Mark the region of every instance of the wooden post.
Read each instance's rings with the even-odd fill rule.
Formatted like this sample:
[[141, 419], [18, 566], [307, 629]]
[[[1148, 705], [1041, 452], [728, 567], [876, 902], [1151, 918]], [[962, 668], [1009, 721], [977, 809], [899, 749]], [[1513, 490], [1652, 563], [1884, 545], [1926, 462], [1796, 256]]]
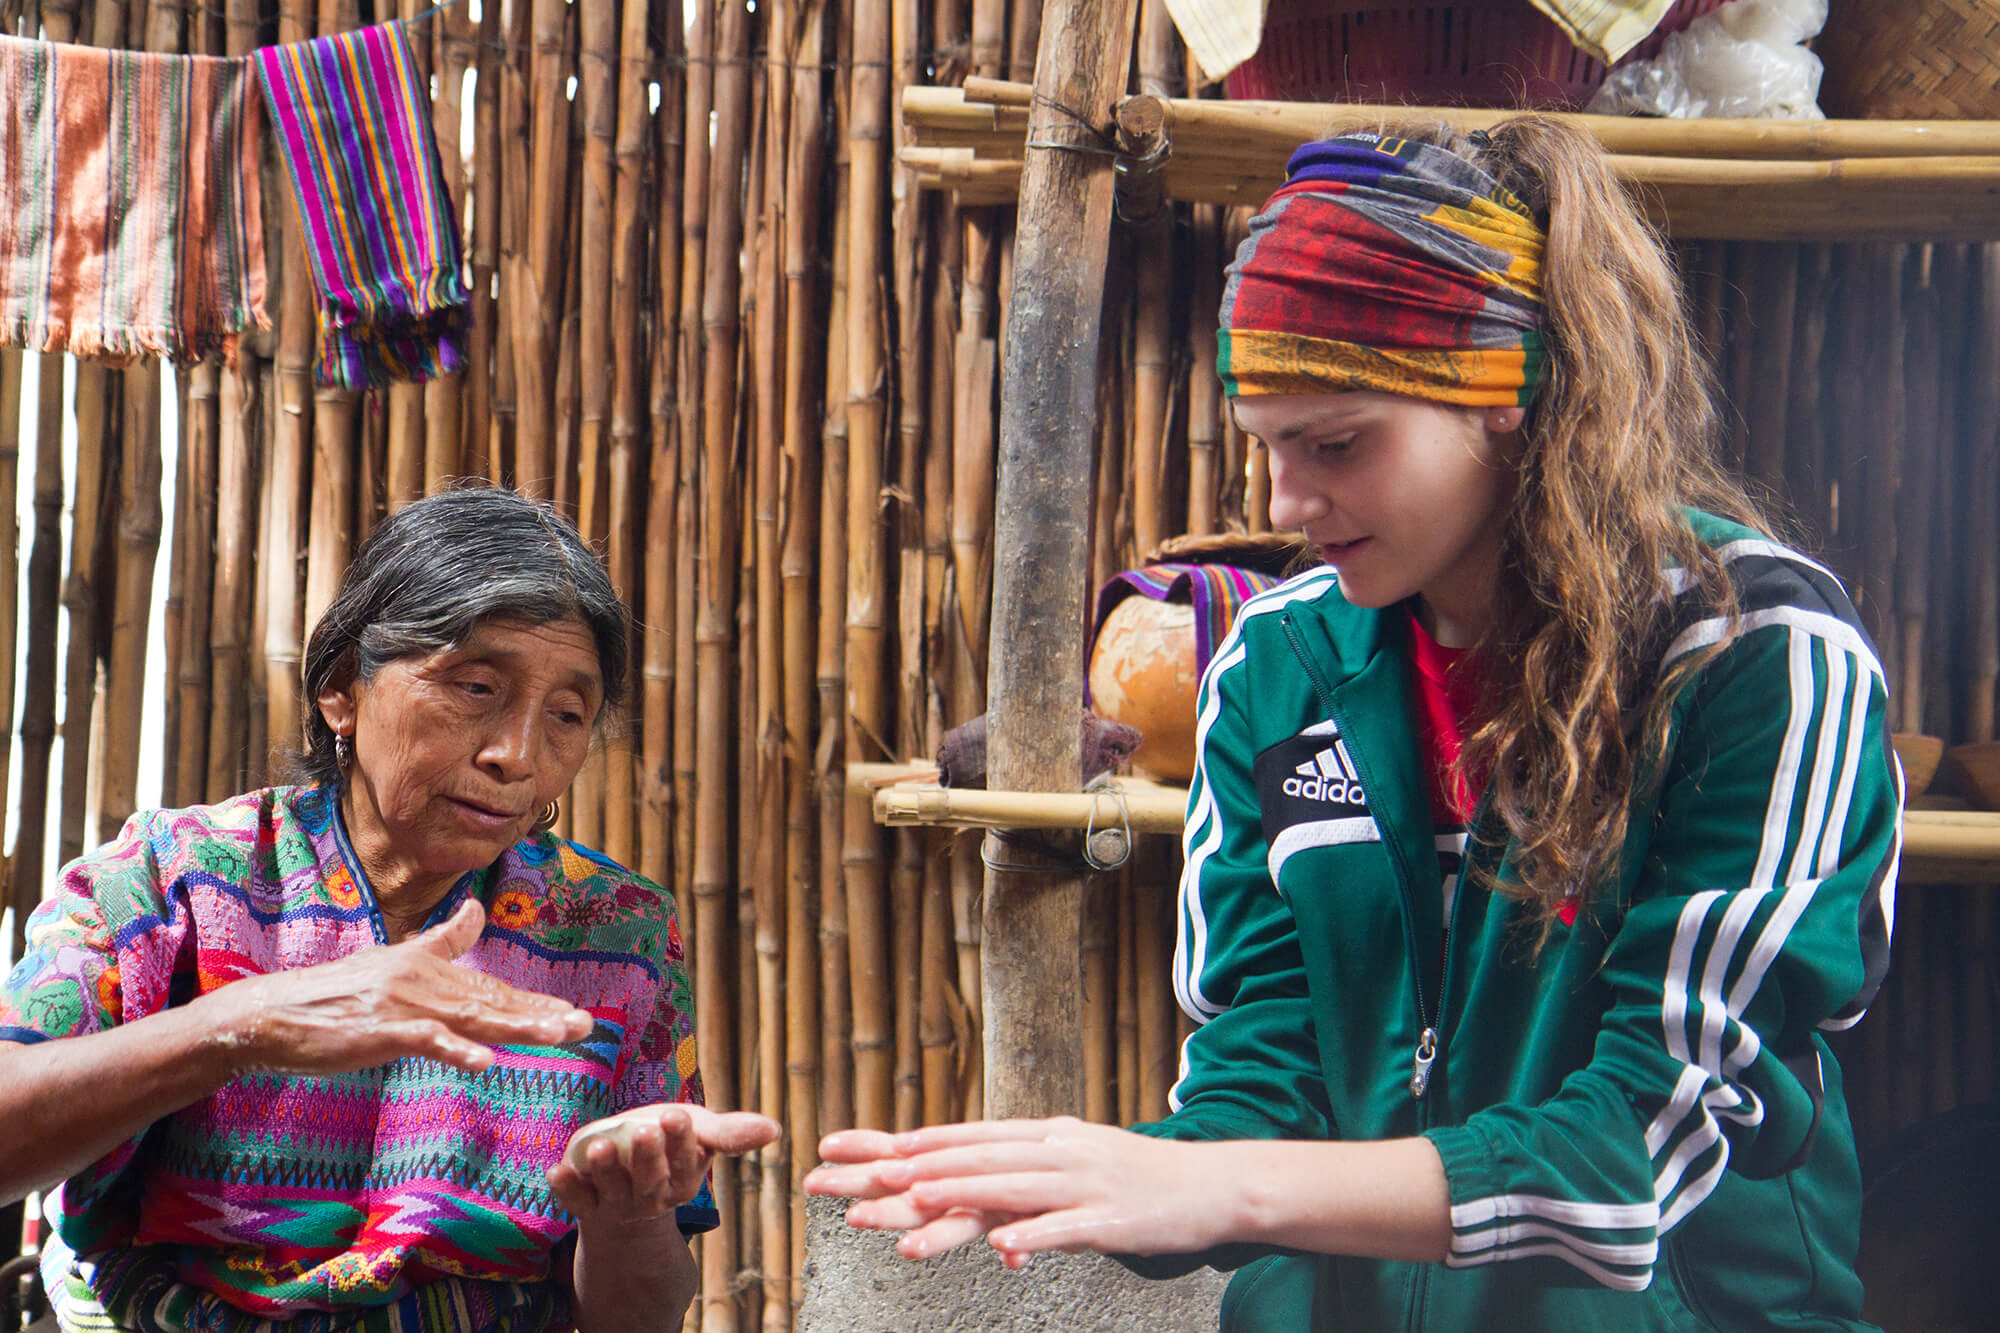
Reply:
[[[1077, 121], [1069, 108], [1104, 124], [1129, 68], [1135, 0], [1055, 0], [1043, 14], [1029, 144], [1026, 154], [1003, 368], [989, 711], [989, 785], [996, 790], [1074, 790], [1080, 783], [1079, 725], [1091, 462], [1096, 435], [1096, 349], [1113, 199], [1112, 160], [1101, 153], [1104, 130]], [[995, 1117], [1081, 1111], [1083, 1105], [1080, 1015], [1082, 882], [1064, 861], [989, 834], [984, 919], [985, 1110]]]

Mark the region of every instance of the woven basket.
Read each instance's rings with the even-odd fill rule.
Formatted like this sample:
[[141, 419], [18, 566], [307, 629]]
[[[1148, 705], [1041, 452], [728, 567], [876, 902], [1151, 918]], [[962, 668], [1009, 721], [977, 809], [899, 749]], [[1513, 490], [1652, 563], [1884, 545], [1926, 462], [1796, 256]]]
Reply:
[[1830, 117], [1906, 119], [2000, 119], [2000, 4], [1993, 0], [1832, 0], [1829, 18], [1815, 48], [1826, 66], [1819, 102]]
[[[1384, 0], [1270, 0], [1260, 51], [1224, 79], [1229, 98], [1563, 110], [1580, 108], [1605, 79], [1608, 68], [1575, 47], [1561, 29], [1525, 0], [1464, 0], [1451, 4], [1399, 4]], [[1677, 0], [1652, 36], [1627, 55], [1626, 61], [1650, 58], [1666, 37], [1724, 0]]]

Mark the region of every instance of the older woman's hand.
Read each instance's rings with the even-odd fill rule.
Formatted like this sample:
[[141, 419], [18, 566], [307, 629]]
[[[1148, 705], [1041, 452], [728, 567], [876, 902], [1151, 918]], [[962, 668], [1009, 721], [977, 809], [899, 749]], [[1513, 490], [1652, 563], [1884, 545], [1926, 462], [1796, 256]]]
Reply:
[[369, 1067], [407, 1056], [427, 1057], [472, 1072], [493, 1064], [492, 1044], [550, 1045], [583, 1039], [593, 1027], [590, 1014], [562, 1000], [518, 989], [499, 980], [453, 965], [479, 939], [485, 919], [480, 903], [468, 899], [446, 922], [397, 944], [369, 949], [332, 963], [265, 974], [223, 986], [195, 1002], [209, 1014], [213, 1040], [237, 1073], [259, 1070], [325, 1075]]
[[603, 1223], [624, 1224], [660, 1218], [697, 1196], [716, 1154], [736, 1155], [762, 1147], [778, 1138], [781, 1126], [764, 1116], [749, 1112], [719, 1113], [698, 1105], [675, 1103], [642, 1107], [583, 1126], [573, 1135], [561, 1161], [546, 1173], [553, 1192], [586, 1229]]

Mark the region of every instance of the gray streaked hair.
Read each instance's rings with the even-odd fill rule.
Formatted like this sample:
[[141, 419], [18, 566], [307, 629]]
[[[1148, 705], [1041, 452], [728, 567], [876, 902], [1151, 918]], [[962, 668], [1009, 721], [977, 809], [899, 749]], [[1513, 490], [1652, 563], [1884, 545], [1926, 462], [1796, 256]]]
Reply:
[[390, 661], [456, 649], [485, 621], [508, 620], [542, 624], [574, 618], [586, 624], [595, 643], [604, 692], [599, 721], [622, 702], [628, 667], [630, 617], [601, 563], [570, 521], [548, 504], [502, 489], [467, 487], [416, 500], [385, 519], [356, 554], [333, 601], [311, 632], [302, 668], [303, 752], [298, 763], [305, 780], [332, 786], [340, 779], [332, 732], [316, 703], [320, 692], [371, 678]]

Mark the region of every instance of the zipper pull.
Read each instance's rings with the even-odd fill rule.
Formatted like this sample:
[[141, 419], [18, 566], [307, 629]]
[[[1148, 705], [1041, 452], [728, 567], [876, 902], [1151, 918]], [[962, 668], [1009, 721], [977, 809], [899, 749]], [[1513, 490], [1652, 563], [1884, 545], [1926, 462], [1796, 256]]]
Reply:
[[1426, 1095], [1437, 1052], [1437, 1034], [1434, 1028], [1427, 1027], [1422, 1032], [1414, 1055], [1413, 1070], [1409, 1085], [1413, 1098], [1421, 1100]]

